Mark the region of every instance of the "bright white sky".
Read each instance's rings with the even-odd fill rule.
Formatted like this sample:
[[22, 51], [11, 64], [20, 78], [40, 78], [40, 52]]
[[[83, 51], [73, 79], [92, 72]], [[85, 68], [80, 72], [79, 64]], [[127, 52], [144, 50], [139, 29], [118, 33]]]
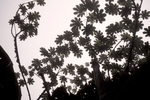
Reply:
[[[20, 42], [19, 43], [19, 51], [21, 59], [22, 65], [28, 66], [30, 65], [33, 58], [36, 58], [40, 57], [39, 48], [42, 47], [48, 48], [51, 46], [55, 46], [54, 40], [58, 34], [63, 34], [63, 31], [68, 30], [66, 29], [70, 30], [70, 27], [69, 27], [71, 19], [72, 19], [76, 16], [73, 15], [73, 9], [71, 9], [81, 1], [79, 0], [44, 0], [46, 1], [46, 5], [42, 7], [40, 5], [37, 9], [37, 11], [39, 11], [41, 16], [40, 25], [38, 31], [38, 36], [32, 38], [28, 38], [26, 41]], [[13, 16], [14, 16], [19, 4], [22, 3], [29, 1], [30, 0], [1, 0], [0, 3], [0, 44], [8, 54], [12, 60], [14, 64], [14, 67], [18, 67], [16, 63], [14, 62], [16, 61], [15, 57], [14, 48], [14, 44], [13, 39], [10, 32], [10, 27], [11, 27], [8, 23], [9, 19], [13, 18]], [[41, 80], [38, 80], [37, 84], [36, 84], [30, 88], [32, 97], [32, 100], [36, 100], [42, 91], [40, 87], [42, 86]], [[148, 9], [150, 12], [150, 6], [149, 8], [150, 1], [148, 0], [143, 0], [143, 3], [142, 8]], [[25, 88], [22, 93], [22, 100], [28, 100], [28, 97], [26, 93], [26, 92]], [[146, 21], [145, 23], [148, 25], [150, 25], [150, 20]], [[86, 62], [85, 59], [83, 59], [79, 61], [82, 62]], [[102, 0], [100, 0], [101, 3]]]

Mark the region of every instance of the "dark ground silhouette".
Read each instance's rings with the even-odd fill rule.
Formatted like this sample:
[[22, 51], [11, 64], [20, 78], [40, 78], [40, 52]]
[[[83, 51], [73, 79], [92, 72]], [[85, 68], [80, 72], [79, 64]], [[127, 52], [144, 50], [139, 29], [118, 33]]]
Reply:
[[13, 68], [13, 65], [11, 60], [7, 54], [1, 46], [0, 47], [0, 99], [3, 100], [20, 100], [21, 96], [21, 92], [19, 87], [18, 84]]

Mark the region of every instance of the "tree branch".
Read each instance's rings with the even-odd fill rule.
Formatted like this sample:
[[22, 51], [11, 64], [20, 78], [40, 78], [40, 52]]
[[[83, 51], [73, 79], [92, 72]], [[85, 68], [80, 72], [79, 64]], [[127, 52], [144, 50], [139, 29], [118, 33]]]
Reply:
[[40, 99], [42, 96], [46, 91], [46, 89], [44, 89], [42, 93], [40, 95], [37, 100], [41, 100]]
[[130, 55], [128, 55], [127, 64], [125, 70], [126, 73], [130, 72], [129, 71], [130, 62], [132, 62], [132, 52], [134, 48], [135, 37], [137, 32], [138, 24], [139, 18], [139, 14], [141, 10], [141, 7], [143, 0], [141, 0], [141, 2], [139, 8], [137, 8], [138, 6], [137, 7], [134, 0], [132, 0], [135, 10], [135, 26], [132, 39], [131, 42], [130, 49], [128, 54]]
[[40, 75], [43, 81], [43, 86], [44, 84], [45, 89], [47, 92], [48, 96], [48, 100], [50, 100], [50, 95], [48, 87], [46, 83], [46, 81], [43, 73], [42, 72], [38, 75]]

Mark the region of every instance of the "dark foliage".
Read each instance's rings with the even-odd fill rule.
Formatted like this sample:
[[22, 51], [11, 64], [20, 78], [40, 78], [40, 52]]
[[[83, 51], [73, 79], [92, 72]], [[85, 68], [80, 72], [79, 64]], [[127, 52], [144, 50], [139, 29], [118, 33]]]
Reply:
[[7, 54], [0, 45], [0, 96], [1, 100], [21, 100], [21, 93], [20, 86], [18, 84], [17, 79], [14, 72], [13, 67], [13, 66], [12, 62]]
[[[38, 76], [43, 80], [44, 88], [45, 89], [39, 97], [38, 100], [41, 98], [44, 100], [48, 100], [48, 96], [53, 100], [68, 100], [70, 99], [89, 100], [93, 99], [98, 100], [125, 100], [123, 99], [131, 100], [138, 99], [142, 97], [142, 96], [146, 97], [143, 92], [148, 86], [148, 73], [145, 66], [149, 66], [150, 46], [148, 41], [144, 42], [142, 37], [140, 37], [137, 33], [141, 31], [145, 34], [145, 38], [150, 36], [150, 27], [142, 29], [144, 28], [143, 20], [150, 18], [150, 12], [146, 10], [141, 9], [143, 1], [136, 3], [135, 0], [117, 0], [117, 2], [114, 0], [106, 0], [104, 9], [100, 5], [99, 0], [81, 0], [80, 4], [77, 5], [73, 8], [74, 12], [75, 18], [71, 20], [70, 26], [70, 30], [64, 31], [64, 34], [58, 35], [55, 41], [57, 46], [46, 49], [44, 47], [40, 48], [40, 52], [42, 57], [41, 59], [33, 59], [31, 66], [29, 66], [29, 73], [24, 66], [21, 66], [19, 57], [17, 49], [17, 36], [21, 40], [25, 40], [29, 37], [37, 36], [38, 21], [40, 18], [39, 12], [29, 12], [28, 10], [33, 8], [35, 4], [33, 1], [20, 5], [20, 6], [13, 19], [8, 22], [12, 25], [12, 29], [14, 28], [14, 24], [17, 24], [20, 31], [15, 33], [11, 30], [13, 36], [15, 40], [15, 52], [17, 56], [17, 61], [23, 75], [28, 76], [29, 74], [28, 83], [24, 80], [20, 79], [19, 82], [20, 85], [34, 84], [34, 75]], [[90, 62], [85, 61], [85, 65], [72, 64], [71, 62], [65, 65], [64, 63], [66, 58], [73, 54], [74, 57], [78, 58], [82, 58], [86, 50], [89, 56]], [[108, 16], [115, 17], [120, 17], [120, 19], [113, 23], [111, 21], [108, 25], [103, 32], [97, 25], [102, 24], [107, 20]], [[37, 4], [42, 6], [45, 4], [44, 0], [36, 0]], [[68, 80], [75, 87], [67, 86]], [[49, 80], [45, 81], [44, 75], [48, 76]], [[62, 87], [58, 87], [58, 83], [61, 83]], [[51, 90], [52, 95], [48, 94]], [[70, 75], [72, 78], [66, 77]], [[51, 89], [56, 88], [55, 91]], [[91, 67], [93, 71], [90, 71]]]
[[[149, 78], [150, 72], [149, 74], [150, 66], [150, 60], [148, 60], [148, 61], [141, 65], [139, 69], [138, 69], [131, 75], [124, 74], [120, 76], [117, 78], [115, 77], [114, 79], [110, 80], [105, 80], [105, 83], [106, 89], [108, 92], [108, 100], [143, 100], [150, 99], [148, 89], [149, 91], [150, 85], [149, 87], [150, 82]], [[96, 88], [94, 81], [89, 81], [87, 84], [83, 85], [81, 89], [75, 94], [73, 94], [69, 92], [67, 92], [66, 88], [62, 86], [55, 89], [53, 93], [51, 94], [53, 94], [51, 99], [54, 100], [98, 100], [98, 96]]]

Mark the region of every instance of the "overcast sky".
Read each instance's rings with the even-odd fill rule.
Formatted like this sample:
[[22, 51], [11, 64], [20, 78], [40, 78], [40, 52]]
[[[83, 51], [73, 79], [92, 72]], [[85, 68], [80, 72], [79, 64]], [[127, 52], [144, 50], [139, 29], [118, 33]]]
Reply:
[[[69, 27], [71, 19], [75, 17], [73, 14], [73, 9], [71, 9], [81, 1], [79, 0], [44, 0], [46, 1], [46, 5], [42, 7], [41, 6], [36, 9], [36, 10], [40, 12], [41, 16], [40, 25], [38, 31], [38, 36], [32, 38], [28, 38], [26, 41], [20, 42], [19, 43], [19, 51], [22, 65], [29, 66], [33, 58], [35, 58], [40, 57], [39, 48], [42, 47], [48, 48], [51, 46], [55, 46], [54, 40], [58, 34], [63, 34], [63, 30], [64, 31], [71, 28]], [[11, 26], [8, 23], [9, 19], [13, 18], [13, 16], [14, 16], [19, 4], [22, 3], [29, 1], [30, 0], [1, 0], [0, 3], [0, 44], [6, 51], [8, 53], [14, 64], [14, 67], [18, 67], [16, 63], [15, 62], [14, 44], [13, 39], [11, 35], [10, 30]], [[33, 100], [37, 99], [37, 98], [41, 92], [41, 90], [39, 84], [32, 87], [31, 88], [31, 93]], [[142, 8], [148, 9], [150, 12], [150, 6], [149, 8], [150, 0], [143, 0], [143, 3]], [[27, 100], [28, 96], [26, 94], [26, 90], [24, 90], [22, 94], [22, 100]], [[149, 25], [150, 21], [149, 19], [147, 22], [146, 20], [146, 24]], [[39, 83], [41, 84], [41, 82], [39, 79]]]
[[[74, 18], [73, 14], [73, 10], [72, 8], [79, 3], [80, 0], [44, 0], [46, 1], [46, 5], [44, 6], [36, 6], [36, 11], [39, 11], [41, 16], [40, 22], [40, 25], [38, 29], [38, 36], [31, 38], [29, 38], [25, 41], [23, 41], [19, 42], [19, 51], [22, 65], [28, 66], [30, 65], [33, 58], [37, 58], [40, 57], [39, 48], [42, 47], [48, 48], [51, 46], [55, 46], [54, 40], [58, 34], [63, 34], [63, 31], [71, 29], [69, 27], [69, 26], [71, 19]], [[14, 67], [17, 67], [14, 50], [14, 44], [13, 39], [11, 35], [10, 30], [11, 26], [8, 23], [9, 19], [13, 18], [17, 9], [18, 9], [18, 5], [25, 2], [29, 1], [31, 0], [1, 0], [0, 3], [0, 44], [8, 54], [12, 60], [14, 64]], [[36, 100], [42, 91], [41, 89], [42, 85], [41, 79], [40, 81], [39, 79], [37, 83], [37, 80], [35, 86], [31, 87], [30, 88], [31, 92], [32, 100]], [[26, 89], [23, 89], [22, 96], [22, 100], [28, 100]], [[15, 69], [16, 72], [16, 68]]]

